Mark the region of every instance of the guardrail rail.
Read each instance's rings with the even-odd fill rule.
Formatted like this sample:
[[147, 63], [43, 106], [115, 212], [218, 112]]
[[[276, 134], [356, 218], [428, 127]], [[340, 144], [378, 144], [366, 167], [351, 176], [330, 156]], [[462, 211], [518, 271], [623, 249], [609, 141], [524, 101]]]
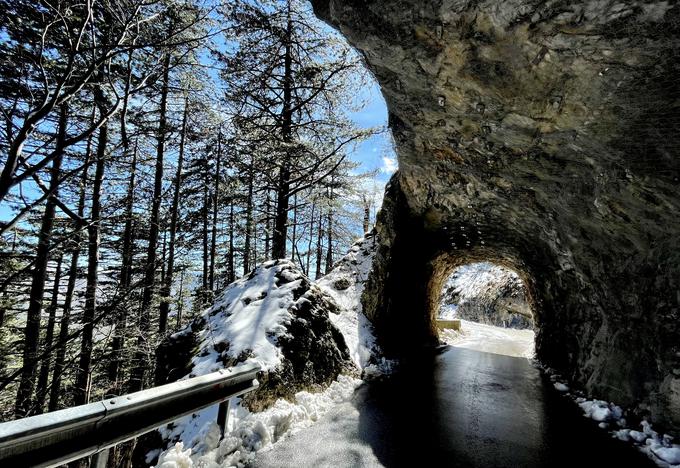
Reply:
[[91, 468], [104, 468], [111, 447], [151, 431], [186, 415], [215, 404], [220, 404], [217, 421], [223, 435], [226, 427], [230, 399], [246, 393], [258, 387], [256, 376], [260, 369], [257, 364], [241, 366], [235, 370], [224, 370], [97, 402], [25, 418], [0, 424], [0, 466], [16, 468], [31, 467], [54, 467], [92, 455]]

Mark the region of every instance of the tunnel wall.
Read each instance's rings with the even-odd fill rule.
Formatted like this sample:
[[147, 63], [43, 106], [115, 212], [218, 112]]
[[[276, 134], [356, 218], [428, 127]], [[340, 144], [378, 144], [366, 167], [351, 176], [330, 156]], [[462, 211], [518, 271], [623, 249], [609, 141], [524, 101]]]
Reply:
[[424, 313], [444, 268], [436, 266], [482, 255], [508, 260], [532, 278], [536, 308], [538, 357], [594, 396], [632, 406], [677, 430], [680, 426], [680, 86], [680, 5], [673, 2], [596, 0], [582, 2], [511, 0], [462, 1], [314, 0], [315, 12], [338, 28], [361, 53], [380, 84], [388, 106], [389, 120], [397, 148], [400, 171], [389, 188], [378, 228], [382, 243], [364, 307], [390, 351], [406, 351], [409, 337], [425, 345], [433, 343], [432, 327]]

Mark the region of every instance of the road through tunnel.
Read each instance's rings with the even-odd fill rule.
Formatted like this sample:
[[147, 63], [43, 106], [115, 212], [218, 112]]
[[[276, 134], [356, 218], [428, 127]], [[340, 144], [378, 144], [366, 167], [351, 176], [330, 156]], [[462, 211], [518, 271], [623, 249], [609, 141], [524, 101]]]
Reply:
[[461, 263], [491, 260], [521, 272], [535, 304], [537, 357], [593, 396], [629, 406], [674, 429], [680, 428], [680, 225], [680, 157], [680, 91], [676, 78], [680, 69], [680, 5], [667, 2], [615, 1], [547, 2], [373, 0], [365, 2], [342, 0], [317, 0], [312, 3], [318, 15], [332, 24], [360, 51], [379, 82], [387, 104], [400, 167], [388, 188], [377, 228], [381, 244], [364, 297], [364, 310], [374, 323], [386, 350], [396, 355], [410, 349], [409, 342], [431, 347], [437, 343], [432, 317], [433, 304], [448, 270]]
[[[490, 262], [475, 262], [456, 267], [448, 276], [440, 293], [439, 308], [435, 318], [439, 321], [462, 319], [504, 328], [521, 329], [533, 329], [533, 303], [522, 278], [512, 269]], [[447, 324], [443, 323], [440, 328]]]

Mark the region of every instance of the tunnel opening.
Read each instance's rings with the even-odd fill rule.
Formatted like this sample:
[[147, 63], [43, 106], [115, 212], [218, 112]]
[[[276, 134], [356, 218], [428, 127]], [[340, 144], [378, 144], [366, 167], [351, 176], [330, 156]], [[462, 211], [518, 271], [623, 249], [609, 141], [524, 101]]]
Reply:
[[453, 346], [510, 356], [530, 358], [534, 358], [534, 318], [533, 305], [523, 280], [515, 271], [502, 265], [485, 261], [465, 264], [455, 268], [448, 276], [439, 295], [439, 305], [434, 318], [437, 326], [440, 341]]

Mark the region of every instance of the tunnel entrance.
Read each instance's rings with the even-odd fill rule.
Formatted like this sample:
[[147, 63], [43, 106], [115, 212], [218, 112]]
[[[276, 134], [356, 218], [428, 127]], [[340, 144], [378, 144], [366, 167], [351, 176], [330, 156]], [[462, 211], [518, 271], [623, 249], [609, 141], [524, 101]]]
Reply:
[[463, 265], [454, 269], [444, 284], [439, 297], [439, 305], [435, 318], [440, 340], [445, 343], [453, 346], [504, 355], [529, 358], [534, 358], [534, 314], [529, 294], [523, 281], [517, 273], [507, 267], [489, 262], [476, 262]]

